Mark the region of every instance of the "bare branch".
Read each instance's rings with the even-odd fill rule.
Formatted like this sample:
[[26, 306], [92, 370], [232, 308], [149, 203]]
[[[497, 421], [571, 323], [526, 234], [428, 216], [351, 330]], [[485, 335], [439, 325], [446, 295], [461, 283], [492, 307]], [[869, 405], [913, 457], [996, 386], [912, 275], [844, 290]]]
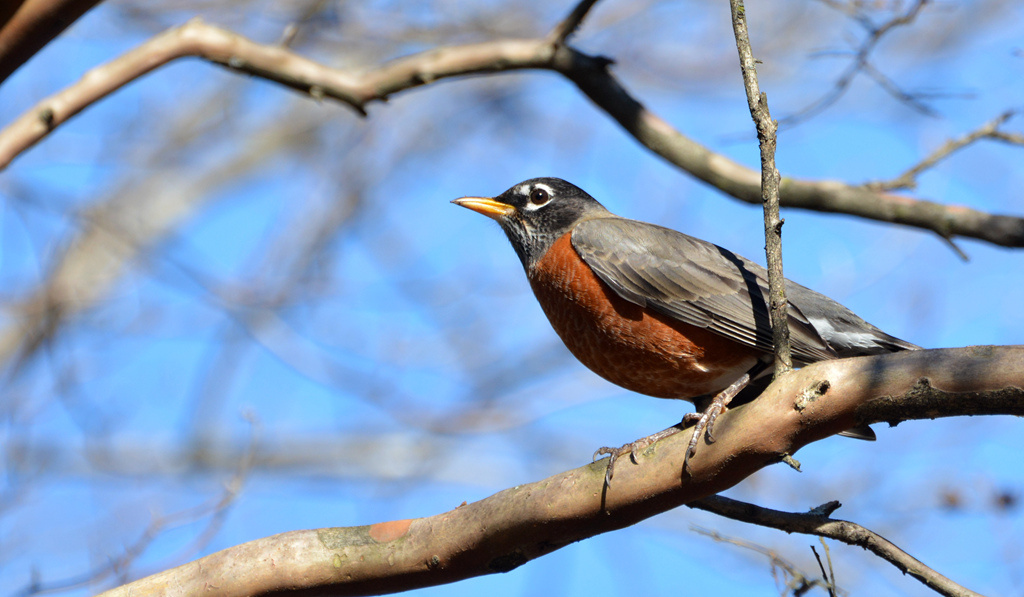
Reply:
[[[328, 97], [345, 103], [364, 114], [366, 103], [446, 78], [527, 69], [551, 70], [563, 74], [647, 148], [695, 177], [740, 200], [760, 204], [760, 174], [689, 139], [638, 103], [607, 70], [609, 59], [587, 55], [565, 45], [554, 47], [547, 39], [507, 40], [441, 48], [399, 59], [362, 73], [343, 71], [320, 65], [281, 47], [262, 45], [196, 20], [162, 34], [116, 60], [90, 71], [76, 84], [36, 105], [0, 133], [0, 168], [6, 167], [14, 158], [78, 112], [132, 80], [178, 57], [198, 56], [233, 69], [272, 80], [318, 99]], [[846, 214], [930, 230], [947, 237], [964, 236], [1013, 247], [1024, 247], [1024, 218], [990, 214], [967, 208], [881, 193], [836, 181], [801, 181], [783, 177], [780, 188], [780, 206]]]
[[917, 184], [917, 177], [925, 171], [931, 168], [957, 151], [981, 139], [991, 139], [1024, 145], [1024, 136], [1007, 133], [999, 130], [1002, 125], [1017, 114], [1015, 110], [1009, 110], [975, 130], [958, 138], [949, 140], [924, 159], [895, 178], [888, 181], [882, 181], [866, 183], [865, 187], [874, 190], [880, 191], [915, 188]]
[[320, 98], [326, 96], [338, 99], [361, 111], [364, 102], [350, 94], [352, 78], [344, 73], [322, 67], [281, 47], [256, 44], [242, 37], [193, 19], [187, 24], [169, 30], [109, 63], [90, 70], [74, 85], [44, 100], [0, 132], [0, 168], [7, 166], [13, 158], [85, 108], [141, 76], [176, 59], [188, 56], [200, 56], [219, 64], [261, 76]]
[[774, 374], [775, 379], [793, 369], [788, 322], [788, 302], [786, 297], [782, 255], [781, 232], [783, 223], [779, 214], [779, 186], [780, 176], [775, 163], [775, 153], [777, 141], [777, 123], [771, 118], [766, 95], [759, 90], [755, 62], [747, 31], [745, 7], [742, 0], [730, 0], [732, 21], [749, 109], [757, 131], [761, 160], [761, 190], [764, 215], [764, 225], [766, 260], [769, 277], [769, 306], [775, 356]]
[[81, 231], [56, 262], [47, 280], [23, 299], [13, 311], [17, 316], [0, 329], [0, 367], [13, 373], [34, 354], [37, 349], [49, 341], [66, 320], [96, 305], [120, 279], [127, 266], [149, 247], [205, 205], [210, 195], [206, 191], [232, 179], [231, 175], [272, 158], [276, 148], [301, 145], [306, 138], [290, 122], [274, 127], [271, 132], [244, 146], [246, 150], [208, 174], [191, 179], [186, 183], [163, 180], [152, 184], [155, 190], [141, 198], [129, 188], [85, 212]]
[[955, 583], [924, 564], [881, 536], [855, 523], [831, 518], [826, 514], [815, 511], [807, 513], [794, 513], [778, 511], [716, 495], [689, 503], [689, 507], [707, 511], [739, 521], [782, 530], [788, 533], [800, 533], [825, 537], [864, 548], [892, 564], [902, 572], [910, 575], [935, 591], [948, 597], [980, 597], [980, 595]]
[[8, 0], [0, 10], [0, 84], [53, 39], [101, 0], [92, 0]]
[[548, 40], [555, 45], [561, 45], [567, 42], [568, 39], [580, 26], [592, 7], [596, 4], [597, 0], [581, 0], [569, 15], [554, 28], [548, 36]]
[[831, 557], [828, 547], [823, 538], [820, 538], [821, 545], [825, 551], [829, 569], [825, 571], [825, 567], [815, 547], [812, 544], [811, 549], [818, 563], [829, 593], [830, 597], [836, 597], [838, 590], [835, 580]]
[[94, 569], [71, 578], [45, 583], [37, 580], [14, 595], [18, 597], [28, 597], [43, 593], [75, 590], [94, 586], [113, 576], [125, 573], [140, 556], [147, 551], [161, 534], [171, 529], [191, 524], [204, 518], [208, 518], [202, 530], [192, 539], [186, 553], [171, 561], [182, 561], [186, 556], [191, 557], [206, 546], [216, 536], [243, 487], [252, 469], [258, 445], [257, 421], [250, 417], [250, 422], [253, 426], [248, 447], [244, 455], [232, 463], [237, 469], [232, 478], [225, 482], [221, 495], [200, 505], [165, 515], [154, 514], [148, 526], [134, 543], [125, 547], [123, 553]]
[[[742, 201], [753, 204], [761, 204], [760, 177], [758, 173], [706, 148], [682, 134], [634, 99], [606, 69], [606, 61], [573, 51], [562, 66], [555, 66], [644, 146], [698, 179]], [[961, 206], [948, 206], [930, 201], [877, 192], [838, 181], [803, 181], [783, 176], [780, 187], [780, 205], [817, 211], [848, 214], [869, 219], [917, 227], [937, 232], [944, 237], [961, 236], [979, 239], [1003, 246], [1024, 247], [1024, 218], [989, 214]], [[555, 58], [561, 59], [561, 51]]]
[[1016, 133], [1009, 133], [1002, 131], [996, 131], [990, 135], [993, 139], [1007, 143], [1024, 146], [1024, 134]]
[[[716, 531], [693, 526], [692, 530], [716, 541], [726, 543], [750, 550], [763, 555], [769, 559], [773, 568], [780, 568], [793, 579], [786, 583], [786, 590], [791, 591], [795, 597], [801, 595], [816, 586], [827, 587], [826, 583], [820, 580], [811, 578], [805, 574], [794, 564], [780, 555], [775, 551], [764, 546], [738, 538], [726, 536]], [[716, 496], [711, 496], [705, 499], [712, 499]], [[691, 503], [689, 507], [697, 507]], [[704, 501], [698, 500], [698, 504]]]
[[[593, 463], [534, 483], [510, 488], [483, 500], [429, 517], [356, 527], [295, 531], [246, 543], [104, 593], [110, 597], [146, 593], [158, 586], [168, 595], [232, 595], [318, 595], [328, 588], [335, 595], [377, 594], [446, 583], [478, 575], [505, 572], [583, 538], [628, 526], [655, 514], [718, 493], [807, 444], [862, 423], [973, 414], [1024, 414], [1024, 346], [928, 350], [819, 362], [776, 380], [758, 400], [728, 411], [718, 418], [717, 441], [706, 445], [690, 464], [689, 476], [681, 472], [691, 430], [668, 437], [638, 455], [638, 465], [620, 467], [616, 476], [621, 482], [610, 488], [604, 485], [605, 463]], [[828, 400], [801, 390], [816, 387]]]
[[869, 57], [883, 37], [895, 28], [912, 24], [929, 0], [916, 0], [904, 13], [896, 15], [877, 27], [868, 16], [862, 11], [860, 3], [848, 2], [841, 2], [837, 0], [819, 0], [824, 4], [845, 14], [859, 24], [866, 31], [866, 36], [848, 65], [827, 93], [793, 114], [780, 119], [780, 125], [787, 126], [797, 124], [827, 109], [842, 97], [858, 74], [865, 73], [887, 92], [899, 101], [926, 115], [934, 115], [934, 111], [919, 100], [918, 96], [901, 90], [892, 80], [870, 65]]

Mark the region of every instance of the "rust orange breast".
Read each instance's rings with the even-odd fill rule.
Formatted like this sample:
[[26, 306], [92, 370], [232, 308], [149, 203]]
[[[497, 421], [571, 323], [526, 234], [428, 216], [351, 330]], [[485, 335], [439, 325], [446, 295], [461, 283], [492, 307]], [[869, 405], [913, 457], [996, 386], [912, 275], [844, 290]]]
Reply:
[[569, 233], [556, 241], [528, 275], [531, 286], [551, 324], [573, 355], [595, 373], [616, 384], [633, 391], [662, 398], [691, 398], [722, 390], [754, 365], [761, 353], [756, 349], [738, 344], [699, 327], [689, 325], [622, 299], [593, 273], [572, 247]]

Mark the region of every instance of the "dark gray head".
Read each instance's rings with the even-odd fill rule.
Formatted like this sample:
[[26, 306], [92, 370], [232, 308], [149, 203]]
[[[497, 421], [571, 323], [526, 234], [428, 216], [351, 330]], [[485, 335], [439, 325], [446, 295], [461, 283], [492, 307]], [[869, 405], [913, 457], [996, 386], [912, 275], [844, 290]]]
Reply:
[[494, 198], [464, 197], [452, 202], [492, 218], [500, 224], [524, 266], [528, 271], [546, 252], [555, 241], [573, 229], [576, 224], [585, 220], [613, 215], [598, 202], [583, 190], [570, 183], [558, 178], [534, 178], [517, 184]]

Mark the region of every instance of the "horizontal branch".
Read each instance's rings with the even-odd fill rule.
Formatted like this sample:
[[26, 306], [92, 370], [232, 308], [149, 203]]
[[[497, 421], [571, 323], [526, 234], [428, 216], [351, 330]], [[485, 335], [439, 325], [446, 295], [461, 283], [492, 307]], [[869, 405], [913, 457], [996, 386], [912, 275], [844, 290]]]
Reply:
[[814, 441], [863, 423], [974, 414], [1024, 414], [1024, 346], [927, 350], [816, 363], [775, 381], [759, 399], [724, 413], [717, 421], [715, 443], [701, 445], [688, 476], [681, 472], [690, 431], [663, 439], [638, 456], [639, 465], [619, 464], [612, 487], [604, 486], [604, 460], [533, 483], [508, 489], [483, 500], [431, 517], [361, 526], [289, 532], [239, 545], [105, 593], [109, 597], [143, 594], [158, 586], [168, 595], [259, 595], [313, 595], [329, 590], [332, 595], [378, 594], [452, 582], [477, 575], [505, 572], [578, 540], [634, 524], [648, 517], [725, 490], [760, 469]]
[[[637, 102], [608, 71], [609, 58], [587, 55], [557, 41], [557, 35], [534, 39], [513, 39], [439, 48], [405, 57], [363, 72], [336, 70], [295, 54], [284, 47], [258, 44], [238, 35], [195, 19], [156, 37], [110, 63], [91, 70], [79, 82], [39, 103], [0, 132], [0, 169], [78, 112], [133, 80], [175, 59], [193, 55], [241, 72], [268, 79], [318, 99], [331, 98], [350, 106], [365, 115], [367, 103], [443, 79], [526, 69], [556, 71], [575, 83], [588, 97], [648, 149], [694, 177], [742, 201], [760, 205], [760, 174], [691, 140]], [[804, 181], [782, 177], [781, 206], [840, 213], [934, 231], [945, 238], [964, 236], [1010, 247], [1024, 247], [1024, 219], [885, 193], [836, 181]]]

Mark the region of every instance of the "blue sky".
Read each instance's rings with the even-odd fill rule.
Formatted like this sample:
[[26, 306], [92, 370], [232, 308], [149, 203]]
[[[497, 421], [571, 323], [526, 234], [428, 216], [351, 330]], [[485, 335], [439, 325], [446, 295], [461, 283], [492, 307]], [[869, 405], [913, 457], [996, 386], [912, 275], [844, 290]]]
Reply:
[[[554, 174], [582, 186], [616, 213], [673, 227], [762, 262], [761, 212], [706, 188], [646, 151], [560, 77], [543, 72], [447, 82], [402, 94], [361, 121], [347, 108], [307, 100], [270, 84], [189, 59], [151, 74], [86, 111], [0, 172], [0, 278], [6, 303], [23, 298], [46, 276], [92, 205], [117, 194], [139, 203], [160, 192], [194, 194], [204, 206], [133, 262], [103, 302], [83, 314], [5, 390], [0, 425], [5, 506], [0, 511], [0, 595], [18, 595], [35, 578], [46, 584], [74, 577], [123, 553], [154, 518], [206, 504], [220, 496], [253, 432], [263, 454], [282, 453], [298, 458], [255, 468], [223, 520], [202, 516], [160, 533], [129, 569], [132, 575], [151, 572], [237, 543], [289, 530], [427, 516], [585, 463], [595, 447], [623, 443], [673, 424], [690, 405], [630, 394], [597, 378], [565, 353], [530, 294], [518, 261], [495, 224], [448, 203], [461, 195], [494, 195], [524, 178]], [[831, 438], [800, 451], [803, 474], [779, 466], [761, 471], [727, 494], [767, 506], [797, 511], [839, 498], [839, 516], [872, 528], [960, 583], [985, 594], [1018, 594], [1024, 587], [1024, 515], [991, 505], [1001, 492], [1022, 496], [1020, 420], [971, 418], [880, 426], [875, 444]], [[857, 182], [895, 176], [949, 137], [967, 133], [1024, 98], [1020, 5], [971, 1], [938, 5], [880, 46], [875, 64], [908, 89], [941, 91], [936, 118], [917, 114], [860, 78], [842, 100], [817, 118], [781, 132], [778, 161], [784, 176]], [[838, 216], [786, 210], [784, 236], [786, 276], [836, 299], [895, 336], [929, 347], [1023, 342], [1021, 252], [959, 239], [966, 263], [932, 234]], [[417, 592], [436, 595], [673, 594], [679, 591], [778, 594], [765, 559], [691, 531], [698, 526], [766, 545], [813, 574], [816, 539], [747, 527], [682, 507], [631, 528], [570, 546], [509, 573]], [[606, 2], [579, 35], [580, 48], [617, 57], [615, 72], [646, 105], [687, 135], [749, 166], [758, 162], [725, 10], [694, 2], [654, 3], [632, 17], [623, 2]], [[843, 62], [815, 54], [845, 46], [860, 30], [816, 3], [779, 2], [750, 9], [752, 42], [771, 56], [761, 68], [761, 82], [776, 117], [792, 112], [827, 90]], [[131, 14], [115, 5], [98, 7], [0, 88], [3, 122], [166, 26], [181, 23], [197, 12]], [[917, 196], [998, 213], [1021, 214], [1022, 148], [979, 142], [921, 177]], [[306, 51], [332, 64], [375, 63], [431, 45], [414, 39], [378, 56], [374, 40], [346, 37], [361, 17], [366, 28], [393, 8], [372, 3], [319, 26], [324, 45]], [[840, 586], [874, 595], [925, 594], [916, 582], [856, 548], [830, 544]], [[300, 264], [304, 236], [358, 190], [361, 201], [310, 264]], [[283, 8], [249, 19], [211, 10], [206, 19], [270, 43], [287, 19]], [[406, 15], [395, 27], [414, 21], [457, 23], [499, 7], [466, 1], [441, 14]], [[209, 467], [179, 454], [198, 436], [229, 454]], [[234, 176], [231, 161], [276, 134], [292, 145], [261, 155]], [[781, 45], [782, 15], [821, 27]], [[192, 126], [204, 131], [174, 150], [165, 139]], [[548, 27], [563, 10], [522, 11]], [[17, 446], [31, 446], [33, 467], [20, 467]], [[269, 314], [262, 307], [284, 290], [292, 293]], [[956, 493], [962, 505], [943, 508], [942, 496]], [[207, 527], [218, 531], [196, 549], [194, 543]], [[104, 466], [103, 447], [123, 459]]]

